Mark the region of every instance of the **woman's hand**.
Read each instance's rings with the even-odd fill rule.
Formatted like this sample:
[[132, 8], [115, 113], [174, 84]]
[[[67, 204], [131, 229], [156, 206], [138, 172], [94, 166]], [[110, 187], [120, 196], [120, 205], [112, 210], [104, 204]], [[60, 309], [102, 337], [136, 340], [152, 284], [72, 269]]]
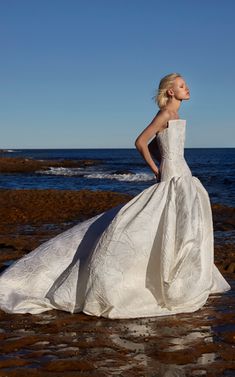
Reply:
[[156, 180], [160, 181], [161, 179], [161, 173], [159, 169], [158, 170], [154, 172], [154, 173]]

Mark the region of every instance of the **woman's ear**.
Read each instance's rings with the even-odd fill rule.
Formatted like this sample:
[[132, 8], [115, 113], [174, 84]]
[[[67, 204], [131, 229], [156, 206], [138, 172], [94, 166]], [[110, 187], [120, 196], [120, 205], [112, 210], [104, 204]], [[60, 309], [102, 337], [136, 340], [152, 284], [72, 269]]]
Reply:
[[174, 95], [174, 91], [172, 89], [168, 89], [167, 92], [168, 96], [173, 96]]

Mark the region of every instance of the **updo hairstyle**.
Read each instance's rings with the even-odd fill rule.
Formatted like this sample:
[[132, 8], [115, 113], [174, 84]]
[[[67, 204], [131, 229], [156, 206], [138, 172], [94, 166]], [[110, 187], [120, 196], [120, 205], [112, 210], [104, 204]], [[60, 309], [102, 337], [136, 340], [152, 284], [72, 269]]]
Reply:
[[178, 73], [172, 73], [167, 75], [162, 78], [159, 84], [158, 90], [155, 96], [153, 97], [155, 102], [159, 107], [160, 109], [164, 107], [167, 103], [169, 99], [169, 95], [167, 94], [167, 90], [171, 88], [172, 88], [174, 81], [177, 77], [183, 77]]

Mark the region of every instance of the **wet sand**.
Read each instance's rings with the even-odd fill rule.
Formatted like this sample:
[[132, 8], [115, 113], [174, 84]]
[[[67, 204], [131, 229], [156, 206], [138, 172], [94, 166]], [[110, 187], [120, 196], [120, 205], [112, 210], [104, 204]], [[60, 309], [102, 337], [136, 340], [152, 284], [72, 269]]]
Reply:
[[[235, 225], [235, 209], [218, 204], [212, 206], [215, 235], [215, 263], [233, 289], [223, 294], [210, 295], [206, 305], [196, 312], [169, 316], [121, 320], [112, 320], [90, 316], [82, 313], [73, 314], [54, 310], [37, 315], [25, 314], [10, 315], [0, 311], [0, 376], [33, 376], [61, 376], [65, 377], [82, 376], [104, 377], [115, 376], [135, 377], [144, 376], [150, 377], [207, 376], [235, 376], [235, 297], [234, 293], [235, 253], [234, 233]], [[129, 200], [131, 196], [108, 192], [40, 190], [0, 190], [0, 265], [3, 269], [13, 260], [17, 259], [51, 237], [87, 218]]]

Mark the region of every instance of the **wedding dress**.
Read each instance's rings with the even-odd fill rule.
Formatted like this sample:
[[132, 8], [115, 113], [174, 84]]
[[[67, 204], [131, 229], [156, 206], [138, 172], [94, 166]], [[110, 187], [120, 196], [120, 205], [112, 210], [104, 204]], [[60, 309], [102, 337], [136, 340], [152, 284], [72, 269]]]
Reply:
[[202, 307], [211, 293], [220, 293], [230, 290], [230, 286], [214, 264], [214, 247], [212, 215], [209, 196], [199, 179], [192, 174], [184, 158], [184, 149], [186, 121], [182, 119], [168, 121], [168, 127], [156, 134], [161, 156], [160, 166], [161, 180], [143, 191], [126, 204], [114, 208], [80, 223], [44, 243], [11, 265], [0, 275], [0, 308], [9, 313], [39, 313], [53, 309], [63, 310], [73, 313], [82, 311], [87, 314], [109, 318], [130, 318], [169, 315], [196, 311]]

